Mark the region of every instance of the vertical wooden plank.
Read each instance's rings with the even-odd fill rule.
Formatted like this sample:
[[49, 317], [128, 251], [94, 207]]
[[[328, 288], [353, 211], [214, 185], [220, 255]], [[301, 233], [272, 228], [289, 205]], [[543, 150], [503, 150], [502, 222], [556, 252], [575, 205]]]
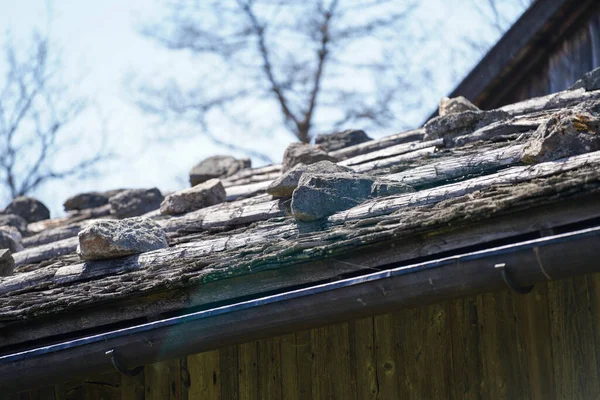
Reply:
[[398, 398], [399, 388], [399, 379], [397, 375], [397, 360], [399, 360], [396, 342], [401, 339], [395, 330], [395, 326], [394, 319], [396, 314], [387, 314], [374, 317], [377, 369], [377, 374], [379, 386], [379, 397], [383, 399], [394, 398]]
[[238, 345], [224, 347], [219, 350], [221, 378], [221, 398], [224, 400], [239, 400], [239, 376], [238, 353]]
[[282, 395], [281, 386], [281, 374], [280, 343], [281, 339], [277, 337], [258, 341], [258, 373], [259, 395], [261, 399], [281, 399]]
[[190, 385], [188, 389], [188, 398], [193, 399], [198, 399], [217, 400], [221, 399], [220, 355], [218, 350], [191, 355], [187, 357], [187, 369], [189, 373], [189, 377]]
[[349, 340], [353, 350], [352, 354], [351, 361], [355, 369], [357, 396], [358, 400], [377, 399], [379, 391], [377, 379], [377, 362], [375, 348], [374, 318], [370, 317], [353, 321], [349, 325]]
[[448, 301], [449, 316], [448, 316], [451, 335], [452, 387], [451, 397], [456, 400], [481, 400], [482, 372], [478, 318], [477, 301], [475, 296]]
[[313, 350], [312, 338], [310, 330], [296, 332], [296, 352], [297, 368], [298, 394], [300, 399], [311, 399], [313, 389], [312, 372], [314, 364], [314, 360], [315, 356]]
[[121, 400], [144, 400], [145, 396], [145, 384], [144, 371], [135, 376], [131, 377], [124, 374], [121, 375]]
[[518, 319], [521, 323], [524, 334], [524, 344], [529, 375], [529, 383], [532, 400], [551, 400], [556, 399], [556, 392], [552, 354], [552, 342], [550, 332], [550, 315], [548, 305], [548, 285], [541, 284], [536, 286], [532, 292], [524, 296], [519, 296], [516, 303], [518, 315]]
[[313, 378], [313, 399], [356, 399], [356, 382], [350, 366], [350, 353], [348, 335], [348, 323], [341, 323], [311, 330], [314, 357]]
[[298, 383], [296, 334], [290, 334], [281, 336], [281, 380], [282, 400], [299, 400], [299, 390]]
[[503, 399], [529, 398], [529, 378], [523, 342], [522, 331], [518, 328], [522, 323], [515, 312], [514, 299], [518, 295], [507, 290], [499, 292], [484, 294], [477, 297], [480, 337], [480, 341], [483, 371], [482, 397], [486, 398]]
[[548, 287], [551, 322], [551, 332], [557, 397], [561, 399], [593, 399], [600, 398], [600, 389], [598, 379], [598, 367], [594, 342], [594, 322], [590, 314], [591, 303], [587, 286], [587, 278], [584, 276], [562, 281], [550, 282]]
[[257, 356], [258, 343], [255, 341], [249, 343], [245, 343], [238, 346], [239, 372], [239, 396], [240, 400], [259, 400], [258, 383], [258, 354]]
[[88, 378], [84, 380], [76, 382], [72, 382], [65, 385], [66, 390], [65, 397], [68, 400], [72, 399], [77, 400], [81, 399], [88, 400], [117, 400], [121, 398], [121, 394], [120, 390], [121, 380], [120, 373], [117, 371], [110, 373]]
[[599, 376], [598, 378], [600, 381], [600, 273], [588, 275], [588, 285], [589, 297], [591, 301], [591, 315], [594, 331], [594, 345], [598, 372]]
[[406, 309], [394, 314], [394, 322], [395, 344], [398, 348], [397, 359], [395, 359], [399, 381], [399, 391], [398, 398], [415, 399], [438, 399], [450, 397], [450, 386], [449, 382], [450, 366], [450, 334], [446, 324], [447, 316], [446, 303], [441, 303], [428, 306]]
[[144, 371], [145, 384], [146, 392], [146, 400], [174, 400], [182, 398], [181, 387], [181, 378], [180, 359], [164, 361], [145, 366]]

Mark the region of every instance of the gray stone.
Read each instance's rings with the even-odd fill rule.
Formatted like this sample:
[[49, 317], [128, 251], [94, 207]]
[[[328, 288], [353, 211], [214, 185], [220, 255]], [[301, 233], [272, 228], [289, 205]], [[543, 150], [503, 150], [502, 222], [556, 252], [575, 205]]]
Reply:
[[314, 164], [308, 165], [301, 163], [296, 165], [270, 184], [266, 190], [267, 193], [275, 197], [279, 197], [283, 198], [291, 196], [297, 186], [300, 179], [304, 173], [322, 174], [341, 173], [350, 173], [354, 172], [351, 168], [340, 166], [329, 161], [320, 161]]
[[251, 167], [251, 160], [247, 158], [241, 159], [237, 159], [231, 156], [216, 155], [205, 159], [195, 166], [194, 166], [190, 172], [190, 182], [192, 186], [194, 186], [209, 180], [217, 178], [223, 178], [232, 175], [242, 169], [249, 168]]
[[443, 138], [446, 146], [452, 146], [454, 138], [467, 134], [469, 134], [482, 127], [492, 123], [510, 118], [509, 114], [501, 110], [494, 110], [490, 111], [466, 111], [455, 114], [450, 114], [433, 118], [424, 125], [425, 133], [424, 140], [431, 140]]
[[107, 204], [110, 196], [104, 193], [94, 192], [84, 193], [78, 194], [69, 198], [65, 201], [63, 205], [65, 211], [81, 210], [99, 207]]
[[528, 163], [536, 163], [554, 160], [566, 157], [600, 150], [600, 118], [586, 111], [580, 110], [562, 110], [557, 112], [550, 118], [539, 126], [526, 145], [521, 156], [521, 161]]
[[213, 205], [221, 203], [226, 201], [226, 193], [224, 187], [219, 179], [212, 179], [189, 188], [166, 196], [160, 207], [161, 214], [179, 214], [188, 212]]
[[157, 223], [149, 219], [141, 217], [134, 217], [121, 220], [104, 220], [96, 221], [78, 233], [79, 243], [77, 251], [83, 260], [93, 260], [114, 258], [151, 251], [168, 247], [166, 234]]
[[14, 260], [11, 253], [9, 249], [2, 249], [0, 252], [0, 276], [9, 276], [13, 273], [15, 265]]
[[573, 90], [582, 88], [586, 91], [591, 91], [600, 89], [600, 68], [595, 69], [585, 74], [568, 89]]
[[320, 134], [315, 137], [315, 144], [321, 146], [325, 151], [329, 152], [366, 142], [372, 140], [363, 130], [358, 130], [351, 129], [331, 134]]
[[17, 228], [10, 226], [0, 226], [0, 249], [9, 249], [13, 253], [24, 250], [22, 243], [22, 237], [20, 233]]
[[29, 233], [26, 220], [20, 216], [13, 214], [0, 214], [0, 226], [10, 226], [14, 227], [19, 230], [22, 235], [26, 235]]
[[282, 172], [286, 172], [296, 165], [302, 163], [308, 165], [316, 163], [320, 161], [329, 161], [336, 162], [341, 160], [328, 154], [324, 149], [318, 146], [295, 142], [289, 145], [284, 153], [282, 165]]
[[122, 191], [114, 196], [110, 197], [109, 201], [111, 208], [111, 214], [115, 215], [119, 218], [125, 218], [139, 216], [159, 208], [161, 203], [164, 199], [160, 191], [156, 187], [151, 189], [130, 189]]
[[443, 116], [460, 113], [466, 111], [479, 111], [480, 109], [463, 96], [457, 96], [459, 97], [451, 98], [445, 97], [440, 100], [439, 107], [439, 115]]
[[315, 221], [326, 217], [336, 212], [348, 209], [359, 204], [368, 198], [371, 194], [372, 185], [376, 181], [373, 177], [350, 174], [311, 174], [305, 173], [301, 178], [297, 188], [293, 193], [291, 207], [294, 218], [300, 221]]
[[401, 194], [415, 192], [416, 190], [411, 186], [401, 182], [389, 181], [378, 179], [373, 183], [371, 191], [371, 197], [383, 197]]
[[7, 214], [14, 214], [19, 216], [26, 220], [29, 223], [45, 220], [50, 218], [50, 212], [46, 206], [38, 200], [30, 197], [21, 196], [12, 200], [12, 202], [5, 208], [4, 213]]

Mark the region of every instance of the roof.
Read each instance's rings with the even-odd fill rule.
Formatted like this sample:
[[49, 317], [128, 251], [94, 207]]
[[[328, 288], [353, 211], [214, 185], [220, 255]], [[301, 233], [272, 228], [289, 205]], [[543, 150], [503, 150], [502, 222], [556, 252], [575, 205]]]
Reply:
[[[102, 207], [72, 213], [68, 217], [32, 223], [29, 228], [39, 233], [24, 239], [25, 249], [13, 254], [17, 266], [12, 276], [0, 277], [0, 351], [12, 351], [11, 346], [35, 343], [61, 335], [77, 334], [137, 323], [297, 288], [306, 287], [451, 254], [458, 250], [484, 248], [526, 237], [537, 237], [540, 230], [556, 228], [600, 217], [597, 194], [600, 189], [600, 152], [596, 142], [565, 156], [561, 148], [554, 160], [547, 148], [542, 158], [525, 161], [524, 155], [541, 134], [540, 130], [554, 126], [548, 122], [562, 113], [570, 113], [576, 131], [590, 131], [593, 139], [600, 131], [594, 120], [600, 110], [600, 91], [580, 88], [514, 104], [493, 112], [471, 111], [439, 117], [424, 127], [333, 151], [329, 154], [344, 159], [338, 163], [359, 173], [413, 186], [414, 192], [365, 199], [359, 204], [313, 222], [296, 221], [286, 199], [276, 199], [265, 193], [265, 188], [281, 174], [281, 165], [245, 168], [222, 180], [228, 201], [172, 217], [153, 210], [145, 215], [160, 224], [168, 236], [169, 247], [136, 255], [105, 260], [83, 262], [75, 252], [78, 242], [77, 233], [95, 218], [115, 218]], [[568, 152], [573, 143], [561, 143]]]
[[[464, 96], [483, 109], [496, 108], [507, 103], [501, 103], [525, 80], [531, 80], [531, 74], [540, 69], [541, 64], [547, 61], [548, 55], [574, 31], [586, 26], [586, 22], [594, 13], [598, 13], [598, 3], [594, 0], [538, 0], [533, 3], [451, 93], [450, 97]], [[573, 62], [576, 57], [572, 56]]]

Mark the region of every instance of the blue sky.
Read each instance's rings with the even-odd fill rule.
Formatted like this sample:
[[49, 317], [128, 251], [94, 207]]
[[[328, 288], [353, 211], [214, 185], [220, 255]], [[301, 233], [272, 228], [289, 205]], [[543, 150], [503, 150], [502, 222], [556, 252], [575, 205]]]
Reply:
[[[86, 153], [94, 152], [95, 139], [104, 128], [111, 144], [120, 157], [107, 165], [102, 176], [82, 182], [53, 182], [33, 193], [49, 206], [54, 216], [60, 215], [63, 201], [70, 195], [91, 190], [105, 190], [120, 187], [158, 187], [164, 191], [176, 190], [187, 186], [187, 171], [204, 157], [226, 152], [201, 137], [190, 137], [183, 140], [151, 140], [159, 130], [153, 120], [139, 111], [122, 83], [128, 75], [153, 76], [167, 71], [180, 77], [193, 76], [193, 63], [189, 55], [169, 52], [139, 34], [135, 29], [143, 22], [158, 18], [162, 11], [159, 1], [151, 0], [57, 0], [50, 2], [42, 0], [0, 0], [0, 24], [11, 36], [14, 43], [24, 43], [34, 28], [49, 32], [53, 44], [60, 52], [65, 80], [74, 83], [75, 92], [94, 99], [94, 106], [78, 123], [76, 132], [82, 139], [74, 151]], [[463, 36], [485, 36], [491, 43], [499, 35], [488, 27], [474, 10], [470, 0], [424, 0], [422, 20], [435, 28], [446, 47], [459, 47]], [[426, 110], [433, 110], [438, 99], [452, 89], [458, 82], [461, 74], [466, 73], [476, 60], [473, 56], [463, 57], [456, 51], [453, 57], [446, 53], [444, 60], [430, 60], [439, 64], [435, 82], [428, 90]], [[268, 143], [254, 143], [268, 150], [273, 159], [280, 160], [283, 150], [294, 138], [282, 132], [269, 139]], [[516, 0], [509, 0], [510, 6], [507, 10], [508, 18], [513, 20], [523, 11]], [[409, 115], [410, 121], [421, 121], [428, 113]], [[380, 137], [393, 131], [367, 132], [373, 137]], [[170, 134], [169, 127], [162, 126], [159, 132], [164, 136]], [[453, 69], [448, 68], [449, 61], [455, 64]]]

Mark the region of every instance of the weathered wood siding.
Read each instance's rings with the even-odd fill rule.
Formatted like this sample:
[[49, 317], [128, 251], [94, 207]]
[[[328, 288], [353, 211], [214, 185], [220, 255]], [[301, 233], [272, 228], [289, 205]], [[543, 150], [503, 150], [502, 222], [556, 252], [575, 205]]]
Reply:
[[491, 97], [485, 105], [486, 108], [502, 106], [531, 98], [558, 92], [568, 88], [585, 73], [600, 66], [600, 5], [587, 15], [587, 20], [580, 24], [553, 48], [547, 49], [547, 53], [530, 72], [521, 77], [515, 87], [502, 97]]
[[13, 399], [240, 399], [531, 399], [600, 399], [600, 274], [540, 285], [530, 294], [523, 296], [506, 291], [459, 299], [422, 307], [252, 342], [146, 366], [144, 372], [135, 377], [121, 376], [118, 372], [9, 397]]

